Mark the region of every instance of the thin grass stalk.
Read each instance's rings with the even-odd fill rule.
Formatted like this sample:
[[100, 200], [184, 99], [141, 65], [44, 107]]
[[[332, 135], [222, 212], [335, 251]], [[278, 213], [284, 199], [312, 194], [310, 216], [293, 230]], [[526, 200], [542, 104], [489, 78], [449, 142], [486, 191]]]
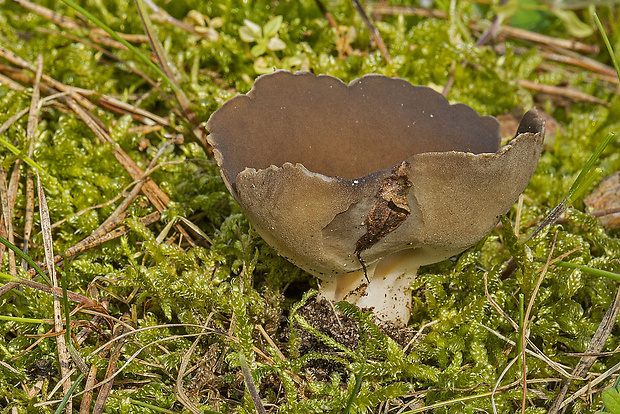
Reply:
[[102, 21], [72, 0], [61, 0], [66, 4], [83, 15], [89, 20], [107, 33], [113, 38], [124, 45], [128, 49], [145, 64], [152, 69], [170, 85], [175, 92], [178, 88], [174, 81], [173, 81], [156, 65], [145, 55], [111, 29]]
[[[45, 259], [53, 288], [58, 288], [58, 282], [54, 263], [53, 242], [51, 232], [51, 225], [49, 216], [49, 212], [44, 191], [39, 176], [37, 176], [37, 186], [39, 202], [39, 207], [44, 248], [45, 255]], [[63, 335], [56, 336], [58, 352], [58, 356], [61, 374], [64, 377], [68, 375], [70, 371], [70, 367], [69, 354], [67, 348], [67, 344]], [[62, 332], [63, 328], [62, 312], [60, 298], [54, 295], [54, 327], [56, 332]], [[66, 413], [72, 413], [72, 400], [70, 397], [72, 392], [71, 379], [67, 377], [67, 381], [63, 383], [63, 389], [65, 397], [69, 396], [66, 402]]]
[[73, 393], [77, 387], [84, 377], [84, 374], [80, 374], [72, 386], [71, 386], [61, 402], [58, 408], [56, 409], [55, 414], [60, 414], [65, 407], [67, 407], [67, 412], [71, 412], [69, 411], [68, 411], [71, 407], [71, 399], [70, 399]]
[[185, 117], [190, 125], [194, 134], [199, 141], [205, 148], [209, 147], [204, 135], [204, 132], [200, 126], [200, 122], [195, 113], [191, 108], [191, 104], [187, 96], [180, 87], [173, 73], [160, 41], [155, 32], [155, 30], [143, 0], [136, 0], [137, 8], [144, 28], [159, 64], [163, 71], [176, 86], [174, 90], [177, 101], [183, 112]]
[[620, 67], [616, 59], [615, 53], [606, 33], [598, 16], [596, 12], [593, 15], [593, 16], [598, 29], [604, 41], [613, 64], [619, 81], [620, 81]]
[[[26, 175], [26, 189], [25, 193], [26, 197], [25, 218], [24, 217], [23, 251], [24, 255], [28, 257], [28, 253], [30, 238], [32, 234], [34, 217], [34, 183], [32, 170], [28, 168]], [[24, 258], [22, 258], [22, 267], [26, 272], [28, 268], [28, 261]]]
[[[2, 208], [2, 216], [4, 224], [2, 231], [6, 236], [9, 242], [13, 245], [12, 211], [12, 209], [9, 202], [8, 197], [7, 184], [6, 180], [7, 176], [6, 172], [0, 163], [0, 200]], [[9, 252], [9, 270], [12, 275], [16, 275], [15, 252], [11, 249]]]
[[249, 365], [244, 355], [241, 352], [239, 355], [239, 360], [243, 375], [246, 388], [251, 397], [252, 400], [258, 414], [267, 414], [266, 410], [263, 404], [257, 389], [254, 383]]
[[366, 365], [367, 364], [363, 363], [357, 375], [356, 374], [356, 379], [353, 390], [352, 390], [350, 395], [347, 401], [343, 414], [349, 414], [354, 402], [360, 391], [364, 376], [364, 373]]
[[530, 315], [533, 308], [534, 302], [543, 280], [548, 270], [556, 245], [559, 230], [556, 230], [547, 260], [543, 268], [532, 293], [522, 320], [521, 343], [522, 374], [523, 384], [522, 402], [521, 407], [522, 413], [525, 413], [526, 409], [527, 395], [527, 374], [526, 355], [525, 350], [527, 346], [527, 339], [529, 335], [529, 331]]

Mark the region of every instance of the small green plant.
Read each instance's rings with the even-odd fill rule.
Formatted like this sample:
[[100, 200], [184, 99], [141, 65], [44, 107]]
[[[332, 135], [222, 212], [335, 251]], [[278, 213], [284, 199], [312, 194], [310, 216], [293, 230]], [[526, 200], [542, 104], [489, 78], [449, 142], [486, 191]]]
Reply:
[[262, 27], [255, 23], [246, 19], [243, 26], [239, 29], [239, 35], [244, 42], [251, 43], [256, 43], [250, 50], [250, 54], [255, 58], [253, 67], [257, 74], [264, 74], [272, 72], [276, 67], [281, 69], [290, 70], [309, 70], [310, 66], [309, 60], [305, 53], [292, 56], [287, 56], [280, 60], [274, 52], [286, 49], [286, 43], [276, 35], [282, 26], [283, 17], [279, 15], [270, 20]]
[[246, 19], [243, 26], [239, 29], [239, 34], [242, 40], [248, 43], [257, 43], [251, 48], [250, 53], [255, 57], [259, 57], [268, 51], [272, 53], [286, 48], [286, 44], [281, 39], [276, 36], [282, 24], [282, 16], [276, 16], [265, 24], [262, 28], [257, 24]]

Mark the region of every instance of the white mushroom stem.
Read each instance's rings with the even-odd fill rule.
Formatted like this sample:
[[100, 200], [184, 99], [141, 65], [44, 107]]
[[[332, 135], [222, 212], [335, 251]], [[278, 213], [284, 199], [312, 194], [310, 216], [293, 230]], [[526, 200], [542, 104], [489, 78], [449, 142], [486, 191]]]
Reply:
[[361, 308], [373, 309], [375, 317], [382, 321], [388, 321], [398, 325], [407, 325], [411, 312], [412, 295], [410, 290], [420, 264], [420, 258], [409, 250], [404, 250], [388, 256], [372, 264], [368, 265], [367, 270], [368, 282], [362, 270], [326, 278], [322, 281], [320, 291], [322, 296], [335, 302], [344, 301], [354, 304]]

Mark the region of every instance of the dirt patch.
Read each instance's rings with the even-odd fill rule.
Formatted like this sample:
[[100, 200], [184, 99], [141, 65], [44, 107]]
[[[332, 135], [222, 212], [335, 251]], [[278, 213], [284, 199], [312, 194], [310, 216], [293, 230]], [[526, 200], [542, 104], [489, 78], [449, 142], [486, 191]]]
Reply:
[[[332, 304], [323, 298], [316, 297], [309, 301], [306, 305], [298, 310], [298, 314], [319, 332], [329, 337], [338, 343], [352, 350], [357, 350], [360, 339], [359, 328], [354, 319], [342, 313]], [[304, 367], [306, 373], [314, 379], [320, 381], [328, 381], [331, 375], [336, 372], [346, 377], [348, 373], [344, 364], [333, 358], [343, 357], [342, 351], [326, 344], [310, 332], [297, 324], [293, 325], [299, 337], [299, 355], [302, 356], [311, 353], [324, 355], [326, 357], [311, 360]], [[415, 332], [413, 328], [396, 326], [387, 322], [375, 321], [380, 330], [404, 348], [413, 337]]]

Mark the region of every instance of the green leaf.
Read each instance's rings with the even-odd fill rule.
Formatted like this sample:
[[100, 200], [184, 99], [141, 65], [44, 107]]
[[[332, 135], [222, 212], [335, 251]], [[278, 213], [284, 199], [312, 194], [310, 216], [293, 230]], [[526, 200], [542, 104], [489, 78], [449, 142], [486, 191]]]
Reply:
[[247, 26], [243, 26], [239, 28], [239, 34], [242, 40], [249, 43], [256, 41], [256, 37], [255, 39], [254, 34]]
[[265, 38], [268, 38], [273, 36], [277, 34], [281, 26], [283, 18], [281, 15], [278, 15], [265, 24], [263, 28], [263, 33]]
[[245, 27], [249, 30], [251, 34], [254, 39], [258, 39], [263, 37], [261, 27], [257, 24], [253, 22], [246, 19], [244, 21], [244, 27]]
[[613, 414], [620, 414], [620, 393], [615, 388], [611, 387], [603, 391], [602, 397], [606, 410]]
[[251, 54], [256, 57], [263, 55], [267, 50], [267, 46], [262, 42], [255, 45], [251, 48]]
[[282, 50], [286, 48], [286, 44], [281, 39], [274, 37], [273, 37], [269, 39], [267, 46], [268, 50], [275, 51]]
[[505, 4], [494, 7], [494, 10], [497, 16], [503, 20], [511, 17], [516, 13], [519, 8], [519, 0], [508, 0]]
[[519, 0], [519, 8], [512, 17], [509, 24], [510, 26], [537, 32], [542, 33], [549, 28], [549, 22], [552, 17], [552, 15], [547, 11], [548, 7], [535, 0]]
[[591, 26], [581, 21], [577, 15], [573, 11], [565, 10], [552, 10], [556, 17], [560, 19], [564, 24], [565, 28], [570, 35], [579, 38], [587, 37], [593, 34], [594, 30]]
[[254, 63], [253, 68], [254, 66], [254, 69], [257, 74], [263, 74], [272, 73], [274, 70], [274, 68], [269, 66], [269, 64], [265, 58], [261, 57], [259, 57]]

